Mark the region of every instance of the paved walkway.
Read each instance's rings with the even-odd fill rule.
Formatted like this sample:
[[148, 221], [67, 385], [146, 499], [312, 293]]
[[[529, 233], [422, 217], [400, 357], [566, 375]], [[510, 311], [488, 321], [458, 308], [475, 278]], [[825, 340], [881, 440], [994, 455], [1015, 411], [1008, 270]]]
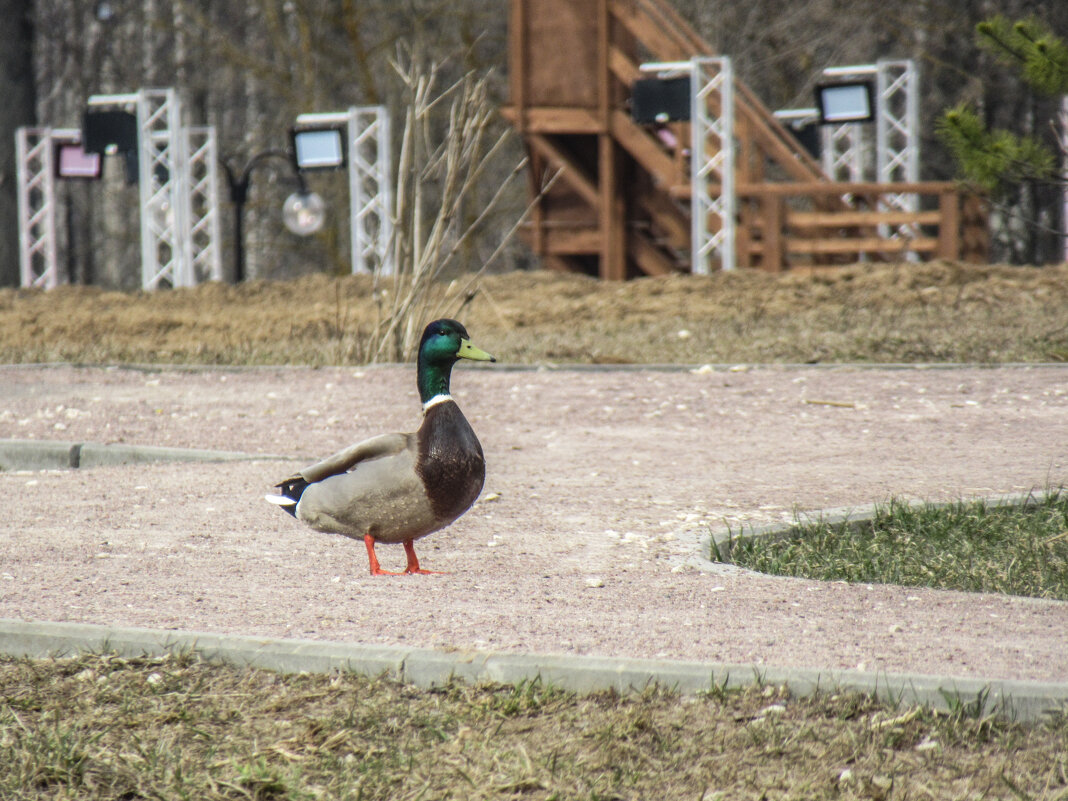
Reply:
[[[838, 670], [934, 674], [991, 679], [1067, 682], [1068, 604], [1005, 597], [767, 577], [734, 570], [709, 573], [693, 567], [696, 542], [711, 529], [789, 521], [795, 511], [865, 504], [894, 497], [940, 500], [1005, 494], [1060, 484], [1068, 473], [1068, 370], [1061, 368], [860, 369], [764, 368], [741, 371], [532, 371], [457, 369], [452, 387], [488, 453], [489, 479], [480, 503], [454, 526], [418, 544], [423, 563], [448, 575], [386, 579], [368, 577], [362, 544], [310, 532], [262, 501], [263, 493], [297, 466], [372, 433], [413, 428], [418, 412], [411, 368], [155, 371], [51, 368], [0, 368], [0, 438], [116, 443], [292, 455], [291, 459], [201, 464], [175, 463], [0, 473], [7, 520], [0, 552], [0, 618], [100, 624], [422, 648], [660, 659]], [[400, 549], [383, 548], [384, 565], [403, 562]]]

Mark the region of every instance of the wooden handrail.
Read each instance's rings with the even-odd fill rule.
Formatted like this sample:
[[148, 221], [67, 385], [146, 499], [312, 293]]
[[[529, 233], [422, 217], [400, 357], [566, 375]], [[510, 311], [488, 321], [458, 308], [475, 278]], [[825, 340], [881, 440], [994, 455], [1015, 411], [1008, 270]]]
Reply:
[[621, 111], [613, 111], [610, 116], [610, 129], [614, 137], [626, 146], [632, 157], [637, 161], [666, 189], [678, 185], [688, 185], [689, 174], [677, 174], [677, 165], [670, 155], [657, 146], [656, 140], [652, 137], [626, 113]]
[[872, 182], [835, 182], [814, 181], [808, 182], [764, 183], [755, 184], [749, 183], [736, 184], [735, 191], [739, 197], [781, 196], [781, 197], [814, 195], [827, 196], [839, 196], [847, 194], [861, 195], [908, 194], [940, 194], [944, 192], [958, 192], [959, 186], [952, 182], [944, 181], [886, 183]]
[[930, 237], [917, 237], [885, 238], [875, 237], [807, 239], [787, 236], [784, 240], [786, 253], [804, 255], [834, 255], [858, 253], [876, 253], [888, 255], [898, 255], [911, 252], [924, 253], [935, 253], [939, 248], [939, 239]]
[[707, 44], [684, 19], [672, 5], [658, 0], [639, 0], [640, 4], [645, 7], [650, 17], [658, 17], [661, 23], [660, 27], [668, 31], [679, 47], [682, 56], [698, 54], [712, 55], [712, 51]]
[[876, 210], [868, 211], [846, 211], [803, 212], [791, 211], [788, 215], [788, 225], [795, 228], [817, 228], [870, 226], [882, 224], [895, 225], [940, 225], [943, 218], [942, 212], [937, 210], [927, 211]]

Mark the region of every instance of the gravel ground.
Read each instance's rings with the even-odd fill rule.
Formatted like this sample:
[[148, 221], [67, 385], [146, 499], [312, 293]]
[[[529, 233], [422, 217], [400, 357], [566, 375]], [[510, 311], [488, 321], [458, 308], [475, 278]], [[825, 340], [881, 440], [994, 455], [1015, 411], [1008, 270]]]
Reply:
[[[668, 370], [520, 370], [460, 366], [453, 375], [453, 391], [483, 443], [488, 462], [487, 485], [477, 505], [453, 526], [416, 543], [422, 564], [446, 576], [370, 577], [362, 543], [310, 531], [261, 498], [294, 469], [369, 435], [417, 426], [418, 408], [412, 367], [183, 371], [61, 367], [0, 367], [0, 438], [112, 442], [235, 450], [282, 457], [221, 464], [173, 464], [0, 474], [5, 507], [0, 552], [0, 617], [424, 646], [648, 657], [1057, 681], [1068, 681], [1068, 603], [879, 585], [851, 585], [765, 576], [727, 567], [711, 571], [695, 567], [696, 541], [710, 529], [791, 521], [795, 512], [905, 498], [951, 500], [1060, 486], [1068, 473], [1068, 369], [1055, 366], [979, 368], [791, 368]], [[379, 546], [384, 568], [403, 567], [402, 548]]]

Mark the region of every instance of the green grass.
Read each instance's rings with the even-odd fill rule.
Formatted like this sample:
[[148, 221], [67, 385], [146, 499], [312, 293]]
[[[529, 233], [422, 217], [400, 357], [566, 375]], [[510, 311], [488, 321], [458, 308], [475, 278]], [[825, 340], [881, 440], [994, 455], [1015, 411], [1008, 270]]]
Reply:
[[1037, 501], [1018, 505], [997, 506], [978, 501], [939, 506], [930, 504], [914, 506], [897, 500], [877, 508], [871, 522], [830, 524], [821, 522], [800, 525], [784, 539], [744, 538], [732, 542], [729, 555], [714, 546], [713, 558], [722, 559], [765, 573], [829, 580], [884, 583], [1068, 600], [1068, 494], [1052, 493]]
[[564, 693], [535, 681], [515, 687], [454, 684], [426, 692], [388, 680], [350, 675], [283, 675], [204, 662], [190, 655], [134, 659], [105, 654], [53, 660], [0, 659], [0, 799], [539, 799], [677, 799], [1068, 798], [1068, 723], [1061, 717], [1025, 726], [981, 714], [973, 703], [959, 703], [947, 714], [924, 709], [895, 709], [854, 693], [795, 700], [775, 687], [758, 686], [686, 698], [656, 688], [634, 695]]

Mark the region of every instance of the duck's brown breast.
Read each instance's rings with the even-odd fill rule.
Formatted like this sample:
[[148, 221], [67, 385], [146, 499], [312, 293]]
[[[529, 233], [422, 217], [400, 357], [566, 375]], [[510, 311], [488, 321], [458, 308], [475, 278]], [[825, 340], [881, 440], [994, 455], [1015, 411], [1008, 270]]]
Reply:
[[485, 477], [485, 461], [481, 446], [470, 425], [456, 404], [451, 400], [429, 407], [418, 433], [418, 454], [416, 470], [423, 482], [435, 516], [442, 521], [453, 521], [471, 506], [481, 491]]

